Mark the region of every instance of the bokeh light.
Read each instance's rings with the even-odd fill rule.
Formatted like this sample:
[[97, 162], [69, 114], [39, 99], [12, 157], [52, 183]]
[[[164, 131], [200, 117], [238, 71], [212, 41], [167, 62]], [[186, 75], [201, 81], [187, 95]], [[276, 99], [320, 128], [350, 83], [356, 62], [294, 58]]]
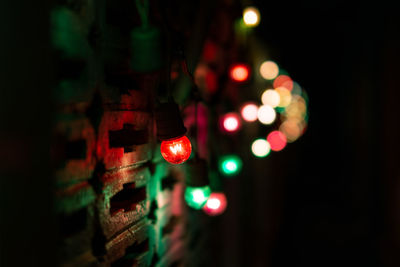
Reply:
[[214, 216], [222, 214], [225, 210], [227, 206], [227, 200], [225, 194], [221, 192], [212, 192], [210, 196], [202, 210], [207, 214], [211, 216]]
[[211, 62], [215, 61], [218, 55], [218, 45], [214, 42], [208, 39], [208, 40], [205, 41], [203, 49], [203, 54], [202, 56], [205, 62]]
[[288, 90], [291, 91], [293, 88], [293, 80], [287, 75], [280, 75], [274, 80], [273, 84], [274, 88], [280, 87], [284, 87]]
[[294, 95], [292, 98], [291, 102], [286, 108], [284, 112], [284, 115], [289, 118], [293, 118], [304, 119], [306, 115], [307, 111], [306, 103], [303, 97], [302, 97], [298, 95]]
[[257, 157], [265, 157], [270, 153], [270, 149], [271, 151], [270, 145], [266, 139], [256, 139], [252, 144], [251, 149], [253, 154]]
[[229, 155], [224, 157], [223, 157], [220, 162], [220, 170], [222, 173], [223, 174], [227, 176], [231, 176], [235, 175], [240, 171], [242, 166], [242, 162], [240, 158], [238, 156], [234, 155]]
[[228, 113], [223, 116], [222, 122], [224, 130], [228, 132], [235, 132], [239, 129], [241, 125], [239, 115], [235, 113], [231, 112], [232, 113]]
[[278, 106], [279, 107], [283, 108], [288, 106], [291, 102], [292, 97], [291, 94], [291, 93], [287, 88], [283, 87], [274, 88], [276, 89], [274, 90], [279, 94], [280, 98], [280, 102]]
[[303, 89], [301, 95], [305, 101], [305, 102], [308, 107], [309, 99], [307, 92], [304, 90]]
[[186, 203], [191, 207], [195, 209], [200, 209], [205, 205], [211, 194], [211, 190], [208, 185], [203, 187], [186, 187], [185, 194], [184, 193]]
[[264, 105], [268, 105], [272, 107], [277, 107], [280, 103], [280, 96], [278, 92], [272, 89], [268, 89], [262, 94], [261, 99], [261, 100]]
[[293, 89], [291, 91], [292, 95], [301, 95], [302, 93], [302, 89], [301, 87], [297, 82], [293, 81]]
[[266, 125], [270, 124], [274, 122], [276, 118], [276, 113], [273, 107], [272, 107], [268, 105], [263, 105], [259, 107], [258, 112], [258, 119], [261, 123]]
[[281, 132], [279, 131], [273, 131], [267, 135], [267, 140], [269, 143], [272, 151], [280, 151], [286, 146], [287, 142], [286, 136]]
[[253, 122], [257, 120], [258, 116], [258, 106], [254, 103], [247, 103], [242, 107], [241, 111], [241, 115], [244, 120], [248, 122]]
[[266, 61], [262, 63], [260, 67], [260, 73], [263, 78], [269, 80], [275, 79], [278, 76], [279, 72], [279, 68], [277, 64], [275, 62], [271, 61]]
[[230, 70], [230, 75], [231, 79], [237, 82], [242, 82], [246, 81], [249, 77], [249, 67], [243, 64], [235, 64]]
[[295, 119], [291, 119], [284, 121], [280, 126], [279, 131], [280, 131], [286, 136], [288, 144], [289, 143], [293, 142], [296, 140], [301, 136], [303, 128], [299, 120]]
[[258, 9], [254, 7], [248, 7], [244, 9], [243, 14], [243, 20], [246, 26], [250, 27], [254, 27], [258, 25], [260, 22], [260, 14]]
[[203, 63], [199, 63], [196, 68], [194, 74], [195, 81], [199, 88], [210, 93], [214, 93], [217, 91], [218, 87], [218, 78], [216, 73], [212, 70], [205, 64]]

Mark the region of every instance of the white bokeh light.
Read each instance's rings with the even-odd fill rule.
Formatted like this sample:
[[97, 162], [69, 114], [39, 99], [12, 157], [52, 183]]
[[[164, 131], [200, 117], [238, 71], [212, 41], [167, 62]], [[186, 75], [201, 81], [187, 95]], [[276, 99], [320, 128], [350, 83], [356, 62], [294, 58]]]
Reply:
[[277, 107], [280, 103], [280, 96], [278, 92], [272, 89], [268, 89], [262, 94], [261, 99], [261, 100], [264, 105], [268, 105], [272, 107]]
[[276, 117], [276, 113], [273, 107], [272, 107], [268, 105], [264, 105], [260, 107], [259, 106], [258, 115], [258, 119], [261, 123], [266, 125], [271, 124], [275, 121]]
[[252, 144], [251, 149], [253, 154], [258, 157], [263, 157], [267, 156], [270, 152], [270, 145], [266, 139], [256, 139]]

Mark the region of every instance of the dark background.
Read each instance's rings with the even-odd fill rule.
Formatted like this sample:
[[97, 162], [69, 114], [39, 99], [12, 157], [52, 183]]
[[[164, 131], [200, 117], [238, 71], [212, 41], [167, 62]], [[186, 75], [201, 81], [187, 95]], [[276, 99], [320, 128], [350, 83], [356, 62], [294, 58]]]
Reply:
[[225, 232], [215, 247], [214, 257], [220, 256], [220, 249], [224, 251], [223, 260], [216, 265], [231, 266], [399, 266], [399, 183], [400, 175], [398, 163], [399, 139], [399, 112], [397, 108], [400, 94], [397, 78], [399, 57], [399, 20], [394, 7], [389, 2], [341, 1], [254, 1], [255, 6], [260, 8], [262, 21], [255, 34], [266, 43], [272, 59], [288, 70], [289, 74], [308, 92], [310, 118], [308, 128], [304, 136], [281, 152], [269, 156], [267, 160], [248, 160], [238, 184], [227, 186], [231, 206], [240, 207], [239, 211], [228, 210], [214, 234], [219, 237]]
[[[256, 31], [257, 36], [265, 41], [274, 60], [287, 69], [293, 78], [307, 90], [310, 100], [310, 119], [306, 134], [282, 152], [272, 155], [269, 162], [251, 161], [244, 170], [245, 176], [226, 185], [231, 209], [210, 225], [210, 262], [217, 266], [399, 266], [400, 236], [400, 170], [398, 157], [400, 132], [398, 103], [399, 95], [398, 76], [399, 66], [399, 19], [395, 6], [388, 1], [371, 2], [357, 1], [255, 1], [261, 12], [262, 22]], [[0, 215], [1, 263], [10, 263], [6, 260], [12, 258], [22, 262], [29, 258], [40, 267], [52, 262], [54, 248], [52, 244], [51, 198], [48, 154], [52, 104], [50, 93], [51, 64], [49, 58], [47, 14], [50, 4], [25, 1], [18, 3], [11, 2], [0, 4], [0, 76], [1, 144], [0, 187], [1, 211]]]

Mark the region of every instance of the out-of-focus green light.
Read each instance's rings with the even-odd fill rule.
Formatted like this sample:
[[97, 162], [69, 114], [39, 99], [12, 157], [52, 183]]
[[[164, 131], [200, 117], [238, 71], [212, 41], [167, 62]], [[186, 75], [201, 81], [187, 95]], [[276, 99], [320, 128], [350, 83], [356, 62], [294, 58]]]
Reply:
[[209, 186], [206, 186], [202, 187], [186, 187], [185, 194], [185, 200], [187, 204], [191, 207], [195, 209], [201, 209], [206, 203], [211, 194], [211, 190]]
[[234, 155], [229, 155], [231, 156], [226, 156], [223, 158], [222, 159], [220, 163], [220, 169], [224, 175], [231, 176], [236, 174], [240, 171], [242, 166], [242, 162], [240, 158], [239, 157]]

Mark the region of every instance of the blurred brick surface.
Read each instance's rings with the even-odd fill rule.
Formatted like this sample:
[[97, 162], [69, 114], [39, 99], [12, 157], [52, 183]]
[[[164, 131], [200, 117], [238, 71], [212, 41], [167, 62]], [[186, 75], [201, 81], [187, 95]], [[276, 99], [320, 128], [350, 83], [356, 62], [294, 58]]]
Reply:
[[66, 213], [70, 213], [75, 211], [81, 208], [85, 207], [94, 202], [95, 198], [95, 194], [93, 189], [86, 180], [82, 182], [77, 183], [61, 189], [58, 189], [55, 193], [57, 202], [56, 203], [56, 208], [57, 212]]
[[124, 82], [128, 84], [128, 85], [122, 89], [118, 87], [110, 85], [106, 85], [100, 88], [100, 92], [105, 110], [121, 110], [142, 111], [146, 111], [150, 110], [150, 106], [152, 102], [152, 98], [151, 91], [149, 92], [145, 87], [142, 91], [138, 86], [138, 77], [131, 74], [114, 74], [113, 79], [123, 78], [129, 81]]
[[[179, 264], [184, 256], [185, 250], [185, 242], [181, 240], [178, 241], [173, 243], [168, 251], [155, 265], [156, 267], [173, 266], [189, 266], [191, 265], [187, 265]], [[200, 254], [199, 257], [201, 256]]]
[[115, 234], [135, 222], [145, 217], [148, 213], [150, 206], [150, 201], [148, 197], [149, 193], [149, 184], [151, 176], [148, 167], [143, 167], [135, 168], [134, 166], [111, 173], [105, 174], [102, 179], [104, 186], [102, 190], [103, 194], [99, 196], [97, 203], [97, 207], [99, 211], [99, 218], [102, 229], [107, 239], [111, 238]]
[[102, 1], [80, 0], [75, 1], [65, 1], [54, 6], [51, 15], [51, 36], [54, 53], [55, 71], [54, 96], [56, 113], [53, 130], [51, 155], [55, 166], [54, 179], [55, 211], [59, 219], [59, 238], [58, 251], [59, 265], [65, 267], [80, 266], [156, 266], [161, 257], [169, 264], [179, 259], [178, 250], [169, 250], [174, 243], [181, 248], [184, 220], [181, 207], [172, 198], [182, 198], [182, 177], [176, 179], [171, 175], [170, 166], [161, 156], [156, 138], [155, 123], [152, 113], [162, 73], [158, 71], [151, 73], [136, 73], [130, 70], [129, 31], [133, 25], [134, 1]]
[[[151, 259], [152, 259], [154, 243], [154, 235], [150, 224], [148, 220], [143, 220], [132, 226], [118, 235], [113, 239], [106, 244], [106, 249], [107, 253], [105, 257], [105, 261], [109, 263], [114, 263], [112, 266], [137, 266], [139, 262], [143, 264], [140, 265], [150, 266]], [[115, 263], [118, 260], [120, 260], [120, 262]], [[130, 261], [130, 265], [126, 264]]]
[[92, 175], [95, 165], [95, 152], [96, 142], [95, 131], [87, 118], [80, 116], [68, 114], [64, 114], [55, 126], [55, 144], [52, 153], [57, 166], [59, 166], [55, 171], [55, 175], [57, 180], [57, 184], [66, 184], [82, 180], [89, 179]]
[[104, 165], [107, 170], [127, 166], [134, 164], [142, 163], [149, 160], [151, 156], [151, 144], [147, 143], [135, 145], [128, 145], [132, 151], [128, 152], [122, 147], [110, 147], [110, 131], [116, 131], [124, 129], [124, 124], [132, 125], [135, 130], [145, 130], [149, 137], [149, 141], [151, 140], [152, 132], [152, 117], [148, 112], [116, 111], [106, 111], [103, 116], [99, 128], [97, 149], [97, 153], [99, 160], [103, 161]]
[[75, 257], [72, 257], [67, 260], [66, 260], [58, 265], [61, 267], [73, 267], [77, 266], [84, 267], [101, 267], [105, 266], [105, 265], [98, 262], [97, 258], [93, 256], [91, 249], [88, 250]]
[[[94, 233], [94, 205], [95, 195], [93, 190], [87, 181], [73, 185], [61, 190], [59, 189], [56, 193], [57, 202], [56, 203], [56, 208], [58, 216], [58, 225], [60, 238], [59, 249], [59, 258], [61, 262], [66, 262], [88, 251], [91, 251], [92, 240]], [[92, 257], [94, 256], [89, 253]]]

